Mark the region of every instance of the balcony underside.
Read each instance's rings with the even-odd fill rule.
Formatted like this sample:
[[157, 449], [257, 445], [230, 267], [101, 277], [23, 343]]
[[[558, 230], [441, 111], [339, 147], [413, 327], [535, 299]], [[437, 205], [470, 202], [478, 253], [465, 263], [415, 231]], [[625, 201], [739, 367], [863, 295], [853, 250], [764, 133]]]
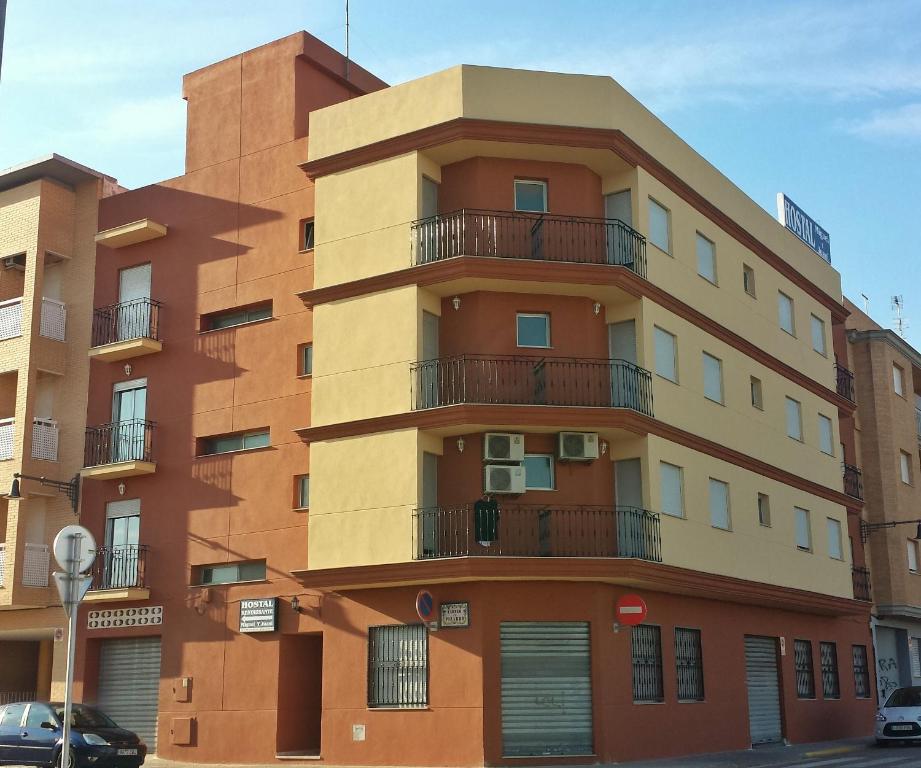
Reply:
[[126, 341], [115, 342], [89, 349], [88, 354], [90, 358], [106, 362], [115, 362], [155, 353], [162, 351], [162, 342], [147, 338], [140, 338]]
[[167, 226], [146, 218], [101, 231], [95, 235], [95, 242], [110, 248], [119, 248], [162, 237], [167, 234]]
[[123, 588], [92, 590], [88, 591], [84, 598], [84, 602], [105, 602], [136, 601], [147, 600], [150, 596], [150, 590], [147, 588], [133, 588]]
[[156, 470], [156, 462], [132, 460], [88, 467], [81, 469], [81, 476], [85, 479], [92, 479], [109, 480], [127, 477], [153, 474]]

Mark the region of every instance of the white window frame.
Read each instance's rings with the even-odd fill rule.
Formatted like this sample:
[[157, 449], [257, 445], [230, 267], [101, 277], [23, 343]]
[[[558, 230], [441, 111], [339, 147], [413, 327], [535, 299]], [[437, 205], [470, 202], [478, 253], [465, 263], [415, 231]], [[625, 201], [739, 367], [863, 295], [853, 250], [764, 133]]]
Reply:
[[828, 551], [829, 556], [833, 559], [840, 560], [844, 560], [844, 553], [842, 539], [842, 526], [840, 521], [835, 518], [827, 517], [826, 524]]
[[[665, 461], [660, 461], [660, 492], [662, 513], [669, 516], [684, 519], [686, 516], [684, 495], [683, 468]], [[667, 476], [677, 477], [677, 486], [678, 502], [679, 508], [677, 512], [668, 509], [666, 503], [667, 496], [666, 491], [666, 484], [665, 480]], [[668, 475], [674, 469], [674, 474]]]
[[[778, 318], [780, 329], [792, 336], [796, 338], [795, 305], [794, 299], [782, 291], [778, 291]], [[789, 314], [790, 328], [784, 326], [784, 317], [783, 308], [785, 305], [785, 301], [789, 303]]]
[[[708, 502], [711, 527], [720, 530], [731, 531], [732, 527], [730, 489], [729, 483], [710, 477], [708, 487]], [[716, 509], [714, 505], [715, 498], [714, 491], [715, 486], [725, 489], [725, 508]], [[725, 526], [719, 524], [722, 520], [721, 515], [725, 515]]]
[[[546, 181], [534, 179], [515, 179], [513, 191], [515, 212], [538, 213], [548, 213], [548, 185]], [[530, 209], [518, 208], [518, 186], [539, 186], [542, 191], [543, 206], [541, 210], [537, 211]]]
[[[758, 513], [758, 517], [759, 525], [763, 527], [772, 527], [771, 519], [770, 498], [768, 494], [758, 492], [756, 496], [756, 505]], [[762, 504], [762, 499], [764, 503]]]
[[918, 552], [918, 540], [914, 539], [907, 539], [907, 546], [908, 568], [910, 573], [917, 574], [918, 570], [919, 557]]
[[[787, 436], [799, 442], [803, 442], [802, 403], [786, 395], [785, 400], [785, 412], [786, 430]], [[792, 403], [795, 407], [797, 429], [798, 435], [791, 434], [790, 428], [791, 426], [791, 413], [790, 409]]]
[[[712, 402], [720, 404], [724, 404], [724, 391], [722, 361], [721, 359], [704, 351], [702, 355], [703, 381], [703, 391], [704, 397]], [[718, 397], [712, 397], [709, 391], [708, 380], [708, 370], [712, 370], [713, 363], [716, 364], [715, 372], [717, 377], [718, 391]]]
[[[759, 410], [764, 410], [763, 395], [763, 384], [761, 379], [754, 376], [750, 376], [750, 387], [751, 405]], [[757, 390], [757, 398], [754, 396]]]
[[[718, 277], [715, 242], [706, 237], [698, 231], [695, 240], [696, 245], [697, 267], [697, 274], [713, 285], [718, 285]], [[710, 274], [706, 274], [702, 267], [702, 245], [706, 250], [705, 257], [709, 259], [709, 270]]]
[[[794, 523], [795, 543], [797, 550], [805, 552], [812, 552], [812, 536], [810, 511], [804, 508], [794, 506]], [[805, 521], [805, 527], [803, 531], [806, 537], [805, 544], [801, 543], [800, 532], [800, 521]]]
[[[654, 353], [655, 371], [657, 375], [664, 379], [677, 384], [679, 380], [677, 336], [666, 330], [658, 326], [654, 326]], [[672, 358], [672, 366], [674, 379], [659, 370], [659, 340], [668, 336], [668, 340], [671, 344]]]
[[827, 341], [825, 329], [825, 321], [813, 314], [811, 314], [810, 318], [812, 342], [812, 346], [815, 351], [825, 357], [827, 357]]
[[[516, 345], [520, 348], [524, 348], [547, 349], [551, 348], [552, 341], [551, 336], [551, 321], [549, 313], [526, 313], [520, 312], [516, 314]], [[546, 345], [530, 345], [521, 343], [519, 321], [522, 318], [541, 318], [545, 320], [546, 336], [547, 341]]]
[[313, 352], [313, 342], [302, 344], [300, 351], [300, 358], [299, 363], [300, 371], [300, 375], [305, 377], [312, 376]]
[[[671, 210], [650, 196], [648, 199], [649, 243], [668, 255], [672, 255]], [[656, 242], [653, 229], [653, 211], [654, 207], [658, 209], [664, 213], [665, 217], [666, 233], [666, 241], [664, 249], [660, 243]]]
[[[315, 224], [315, 219], [311, 217], [301, 221], [300, 244], [300, 251], [303, 252], [314, 250], [316, 233]], [[308, 236], [309, 229], [309, 238]]]
[[[309, 497], [310, 475], [308, 474], [297, 475], [297, 483], [296, 487], [297, 495], [297, 509], [309, 509], [310, 504]], [[306, 504], [305, 501], [305, 494], [306, 496]]]
[[[555, 479], [555, 463], [553, 454], [545, 453], [525, 453], [523, 465], [525, 468], [525, 487], [526, 491], [551, 491], [556, 490]], [[532, 486], [528, 484], [528, 474], [526, 468], [526, 460], [529, 458], [539, 458], [549, 460], [550, 480], [550, 487], [536, 486]]]
[[[749, 265], [743, 263], [743, 290], [745, 293], [753, 298], [757, 298], [756, 287], [755, 270]], [[746, 280], [746, 276], [750, 276], [750, 280]]]
[[900, 476], [902, 484], [912, 485], [912, 477], [911, 454], [900, 450]]
[[[819, 444], [820, 451], [830, 456], [834, 456], [834, 428], [832, 419], [820, 413], [818, 416], [818, 422]], [[825, 444], [827, 438], [827, 445]]]
[[894, 363], [892, 364], [893, 371], [893, 389], [896, 394], [904, 398], [905, 385], [904, 387], [904, 369], [900, 366]]

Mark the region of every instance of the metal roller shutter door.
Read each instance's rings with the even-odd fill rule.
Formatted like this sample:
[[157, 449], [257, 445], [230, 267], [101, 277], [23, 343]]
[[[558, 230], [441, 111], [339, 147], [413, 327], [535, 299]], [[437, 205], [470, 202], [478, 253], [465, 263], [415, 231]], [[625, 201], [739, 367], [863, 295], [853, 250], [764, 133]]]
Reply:
[[119, 725], [138, 734], [148, 747], [148, 752], [156, 752], [156, 745], [161, 649], [160, 637], [103, 640], [100, 652], [98, 706]]
[[503, 756], [580, 755], [593, 755], [592, 704], [589, 624], [582, 622], [504, 622], [500, 625]]
[[780, 696], [777, 663], [776, 644], [774, 638], [760, 637], [745, 637], [745, 648], [751, 743], [758, 744], [782, 741], [782, 729], [780, 709]]

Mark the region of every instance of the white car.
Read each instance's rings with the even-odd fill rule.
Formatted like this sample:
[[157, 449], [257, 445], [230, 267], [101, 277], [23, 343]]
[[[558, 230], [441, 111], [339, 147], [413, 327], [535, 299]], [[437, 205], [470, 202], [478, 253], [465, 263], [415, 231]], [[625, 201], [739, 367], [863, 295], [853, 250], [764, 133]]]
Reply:
[[876, 716], [876, 726], [875, 735], [877, 744], [881, 745], [904, 740], [921, 741], [921, 686], [895, 689]]

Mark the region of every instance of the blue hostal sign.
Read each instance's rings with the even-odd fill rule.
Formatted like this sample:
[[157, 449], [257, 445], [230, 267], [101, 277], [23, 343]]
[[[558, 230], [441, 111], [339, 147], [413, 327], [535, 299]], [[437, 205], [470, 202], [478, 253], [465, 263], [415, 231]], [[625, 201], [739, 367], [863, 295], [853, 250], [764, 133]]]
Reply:
[[777, 194], [778, 216], [780, 223], [792, 232], [827, 262], [831, 263], [829, 234], [782, 192]]

